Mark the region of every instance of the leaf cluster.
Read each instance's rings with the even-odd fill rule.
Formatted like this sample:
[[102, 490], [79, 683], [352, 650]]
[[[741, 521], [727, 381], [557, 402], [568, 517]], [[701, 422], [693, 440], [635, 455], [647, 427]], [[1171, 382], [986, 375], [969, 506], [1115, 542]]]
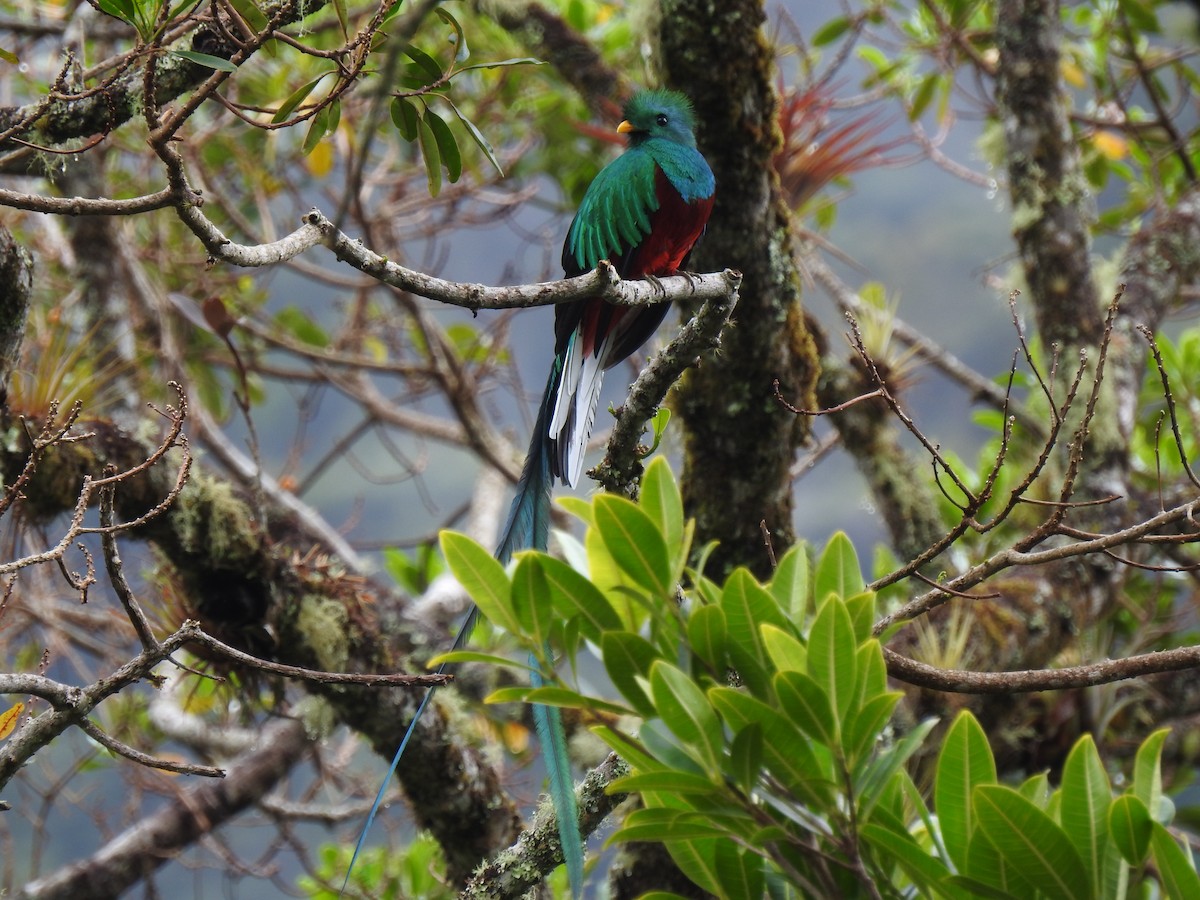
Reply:
[[[813, 561], [803, 545], [790, 549], [767, 584], [740, 568], [719, 585], [686, 564], [692, 536], [673, 477], [662, 457], [649, 465], [638, 503], [607, 494], [564, 504], [589, 526], [582, 545], [568, 543], [567, 562], [536, 552], [523, 553], [509, 573], [486, 550], [460, 534], [442, 533], [447, 564], [490, 620], [539, 657], [549, 640], [569, 664], [558, 685], [504, 688], [490, 702], [531, 702], [574, 708], [593, 721], [592, 731], [631, 766], [608, 790], [637, 795], [641, 804], [627, 815], [609, 842], [659, 842], [697, 886], [722, 899], [757, 896], [1125, 897], [1151, 881], [1170, 897], [1196, 896], [1200, 883], [1189, 854], [1169, 828], [1174, 809], [1162, 790], [1160, 755], [1167, 731], [1156, 732], [1140, 747], [1129, 787], [1117, 796], [1091, 736], [1084, 736], [1070, 753], [1056, 791], [1043, 772], [1016, 786], [1001, 784], [986, 736], [970, 712], [960, 714], [942, 740], [931, 791], [919, 788], [909, 765], [933, 732], [933, 719], [899, 733], [892, 715], [902, 694], [889, 688], [880, 641], [873, 636], [876, 596], [865, 588], [853, 546], [837, 534]], [[585, 647], [600, 657], [616, 697], [581, 684], [577, 659]], [[517, 666], [507, 657], [460, 651], [441, 658]]]

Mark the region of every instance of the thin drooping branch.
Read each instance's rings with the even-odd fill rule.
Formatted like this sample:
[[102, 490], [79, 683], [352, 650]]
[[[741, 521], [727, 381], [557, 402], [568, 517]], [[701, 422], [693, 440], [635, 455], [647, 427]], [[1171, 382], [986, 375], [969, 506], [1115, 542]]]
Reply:
[[[964, 389], [969, 395], [1011, 415], [1032, 434], [1041, 435], [1045, 430], [1045, 424], [1035, 418], [1007, 392], [993, 381], [976, 371], [955, 355], [898, 317], [890, 317], [888, 323], [895, 337], [913, 350], [919, 358], [941, 372]], [[854, 291], [850, 289], [813, 248], [806, 247], [802, 249], [804, 270], [825, 289], [843, 311], [862, 320], [870, 311]]]
[[[915, 618], [954, 598], [950, 591], [960, 593], [974, 587], [1000, 571], [1017, 567], [1032, 567], [1069, 559], [1081, 558], [1145, 539], [1153, 535], [1195, 520], [1197, 500], [1189, 500], [1121, 530], [1088, 539], [1059, 544], [1043, 550], [1021, 551], [1011, 547], [1000, 550], [946, 583], [946, 591], [940, 587], [922, 594], [895, 610], [880, 617], [873, 628], [874, 634], [880, 634], [894, 624]], [[1200, 535], [1190, 535], [1188, 539], [1200, 541]]]

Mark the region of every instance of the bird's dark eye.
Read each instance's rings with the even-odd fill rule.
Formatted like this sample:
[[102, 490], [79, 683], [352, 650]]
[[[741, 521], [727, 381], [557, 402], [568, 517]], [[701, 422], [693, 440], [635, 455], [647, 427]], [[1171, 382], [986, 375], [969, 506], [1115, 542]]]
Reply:
[[657, 115], [656, 120], [658, 126], [663, 127], [667, 126], [668, 122], [668, 118], [666, 114], [661, 114], [661, 113]]

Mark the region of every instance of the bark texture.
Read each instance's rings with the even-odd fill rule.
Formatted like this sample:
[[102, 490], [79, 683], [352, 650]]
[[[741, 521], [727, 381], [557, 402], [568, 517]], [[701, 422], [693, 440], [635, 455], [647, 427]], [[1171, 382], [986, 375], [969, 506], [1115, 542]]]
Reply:
[[686, 514], [697, 521], [697, 547], [715, 539], [720, 543], [709, 564], [714, 577], [741, 564], [764, 576], [771, 566], [763, 544], [761, 522], [773, 533], [777, 555], [794, 541], [792, 488], [789, 470], [797, 446], [807, 433], [807, 424], [780, 406], [773, 396], [773, 379], [779, 378], [783, 394], [798, 404], [812, 406], [820, 359], [801, 310], [799, 276], [794, 254], [790, 212], [782, 197], [772, 160], [781, 144], [772, 50], [762, 28], [765, 16], [760, 0], [665, 0], [659, 34], [667, 83], [690, 94], [697, 110], [699, 144], [716, 174], [718, 199], [707, 231], [688, 266], [701, 271], [731, 267], [744, 272], [741, 295], [719, 354], [710, 355], [682, 381], [673, 401], [683, 421], [685, 455], [681, 482]]

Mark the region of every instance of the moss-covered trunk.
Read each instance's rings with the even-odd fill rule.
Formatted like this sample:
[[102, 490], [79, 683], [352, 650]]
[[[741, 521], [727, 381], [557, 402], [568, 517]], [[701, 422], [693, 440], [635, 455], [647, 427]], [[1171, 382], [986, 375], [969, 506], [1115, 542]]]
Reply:
[[721, 351], [705, 359], [682, 383], [673, 402], [684, 424], [685, 456], [682, 484], [687, 514], [696, 519], [700, 544], [715, 539], [721, 543], [712, 559], [712, 575], [743, 564], [762, 575], [770, 568], [761, 523], [771, 532], [776, 553], [793, 541], [790, 465], [807, 428], [774, 400], [772, 383], [777, 377], [787, 398], [811, 407], [819, 357], [801, 313], [799, 276], [793, 252], [790, 213], [782, 198], [771, 160], [780, 144], [773, 52], [763, 32], [764, 12], [759, 0], [664, 0], [660, 32], [666, 83], [688, 91], [695, 104], [700, 124], [699, 143], [717, 176], [717, 202], [709, 227], [689, 266], [699, 271], [739, 268], [745, 276], [733, 326], [726, 330]]

